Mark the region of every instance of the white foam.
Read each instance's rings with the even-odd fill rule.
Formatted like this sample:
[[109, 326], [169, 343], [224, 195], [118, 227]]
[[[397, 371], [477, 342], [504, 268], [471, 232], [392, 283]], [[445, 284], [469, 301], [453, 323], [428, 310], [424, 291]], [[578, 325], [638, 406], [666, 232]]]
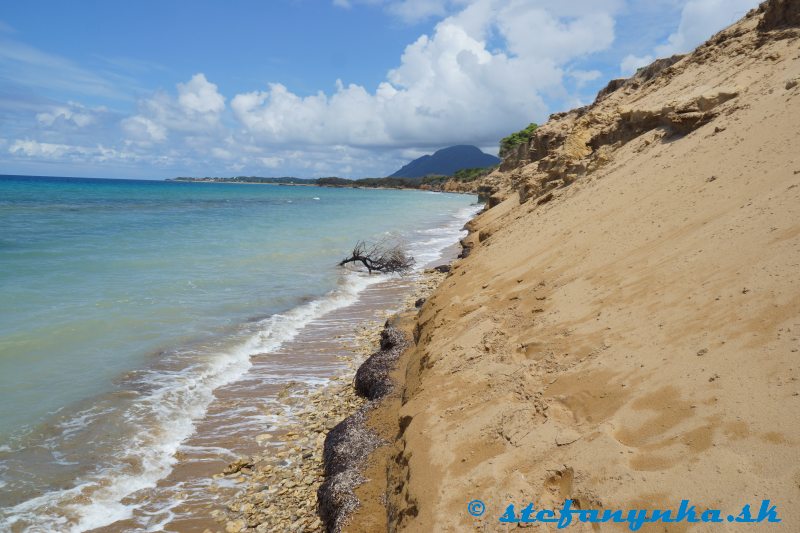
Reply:
[[416, 258], [415, 270], [420, 271], [432, 262], [441, 259], [443, 251], [467, 235], [464, 225], [482, 209], [482, 205], [474, 204], [461, 209], [454, 214], [449, 222], [442, 226], [417, 230], [417, 234], [427, 237], [411, 242], [409, 253]]
[[[386, 280], [382, 277], [350, 272], [344, 276], [338, 288], [321, 298], [299, 306], [287, 312], [274, 315], [257, 323], [258, 331], [233, 349], [204, 355], [199, 362], [179, 371], [153, 371], [143, 374], [147, 392], [136, 399], [123, 415], [125, 422], [135, 429], [131, 442], [117, 456], [118, 461], [76, 481], [75, 487], [46, 493], [3, 511], [4, 518], [0, 518], [0, 529], [10, 529], [20, 522], [28, 525], [26, 531], [37, 532], [44, 531], [79, 532], [101, 527], [132, 517], [138, 504], [122, 504], [122, 500], [140, 490], [155, 487], [158, 481], [169, 474], [176, 461], [175, 453], [195, 430], [195, 423], [205, 415], [217, 388], [240, 379], [251, 366], [250, 357], [256, 354], [273, 352], [292, 339], [311, 322], [333, 311], [353, 304], [367, 287]], [[480, 206], [470, 206], [458, 211], [446, 225], [417, 232], [427, 238], [412, 242], [409, 251], [417, 259], [415, 268], [418, 272], [428, 263], [441, 257], [441, 252], [464, 235], [463, 225], [480, 210]], [[65, 438], [108, 412], [90, 409], [80, 413], [61, 425]], [[312, 388], [326, 384], [327, 380], [310, 375], [282, 376], [283, 380], [304, 382]], [[144, 525], [148, 531], [158, 531], [172, 519], [171, 512], [157, 523]], [[270, 417], [255, 417], [261, 425]]]
[[[381, 281], [380, 277], [349, 272], [342, 280], [338, 288], [320, 299], [311, 301], [284, 313], [274, 315], [258, 323], [259, 331], [235, 348], [223, 353], [210, 354], [201, 362], [181, 371], [170, 372], [156, 371], [146, 373], [148, 392], [139, 398], [123, 415], [126, 423], [138, 429], [126, 449], [119, 454], [120, 464], [107, 467], [81, 480], [72, 488], [52, 491], [3, 511], [6, 517], [0, 520], [0, 529], [10, 528], [19, 522], [30, 524], [29, 531], [50, 531], [79, 532], [101, 527], [132, 517], [136, 506], [120, 503], [124, 498], [140, 490], [155, 487], [157, 482], [168, 475], [176, 461], [175, 453], [195, 429], [195, 422], [203, 417], [213, 399], [213, 391], [242, 377], [251, 366], [250, 359], [252, 355], [274, 351], [293, 338], [314, 319], [355, 302], [360, 292], [369, 286]], [[98, 414], [89, 410], [80, 413], [61, 426], [68, 433], [90, 422]], [[322, 385], [326, 380], [304, 375], [291, 381], [305, 381], [310, 385]], [[67, 517], [49, 511], [66, 508]], [[125, 463], [139, 464], [139, 468], [124, 468]]]
[[181, 445], [179, 449], [182, 453], [202, 454], [201, 453], [218, 456], [226, 456], [234, 458], [238, 455], [226, 448], [213, 446], [197, 446]]
[[79, 412], [67, 420], [57, 424], [57, 428], [61, 430], [60, 438], [67, 440], [90, 424], [95, 420], [105, 415], [112, 413], [114, 409], [100, 409], [93, 407]]

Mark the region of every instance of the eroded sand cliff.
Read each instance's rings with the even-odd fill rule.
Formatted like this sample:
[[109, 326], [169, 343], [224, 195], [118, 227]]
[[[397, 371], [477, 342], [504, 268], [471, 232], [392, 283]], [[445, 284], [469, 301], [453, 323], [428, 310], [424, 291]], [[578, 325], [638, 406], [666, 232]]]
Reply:
[[[592, 106], [554, 116], [483, 184], [494, 191], [493, 206], [472, 223], [470, 256], [456, 262], [448, 277], [418, 313], [414, 345], [401, 357], [395, 393], [373, 417], [373, 424], [389, 443], [374, 456], [367, 477], [372, 481], [359, 489], [363, 505], [350, 520], [350, 530], [450, 531], [505, 530], [497, 520], [508, 502], [555, 509], [567, 497], [585, 509], [675, 508], [685, 498], [699, 507], [733, 511], [768, 498], [777, 504], [784, 531], [800, 530], [800, 199], [800, 1], [770, 1], [687, 56], [659, 62], [627, 81], [613, 81]], [[488, 508], [481, 520], [467, 514], [467, 502], [481, 498]], [[711, 530], [724, 531], [735, 526], [720, 524]]]

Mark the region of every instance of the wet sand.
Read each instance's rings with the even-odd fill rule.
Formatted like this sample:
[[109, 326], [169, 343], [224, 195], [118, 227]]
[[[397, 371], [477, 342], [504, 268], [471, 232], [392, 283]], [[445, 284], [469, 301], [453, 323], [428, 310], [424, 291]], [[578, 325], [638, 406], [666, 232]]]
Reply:
[[308, 394], [351, 367], [355, 362], [351, 347], [358, 339], [365, 327], [378, 328], [387, 314], [401, 302], [412, 282], [402, 279], [389, 281], [368, 287], [356, 303], [316, 319], [277, 351], [253, 357], [253, 366], [243, 378], [215, 391], [215, 399], [204, 419], [199, 422], [195, 432], [180, 448], [173, 472], [151, 490], [141, 491], [122, 503], [142, 506], [131, 520], [121, 521], [96, 531], [127, 531], [137, 527], [137, 517], [143, 514], [163, 515], [165, 531], [200, 532], [215, 525], [210, 513], [224, 508], [226, 504], [243, 486], [240, 476], [213, 478], [237, 457], [258, 454], [274, 455], [284, 442], [286, 433], [297, 423], [298, 404]]
[[395, 312], [412, 307], [417, 299], [429, 295], [445, 276], [430, 271], [414, 280], [409, 280], [384, 288], [393, 294], [398, 304], [392, 310], [366, 316], [344, 341], [343, 365], [339, 374], [326, 385], [312, 390], [289, 387], [282, 392], [282, 402], [292, 408], [292, 418], [284, 420], [280, 427], [256, 437], [262, 446], [257, 452], [234, 461], [220, 474], [213, 476], [220, 482], [235, 484], [238, 490], [230, 499], [224, 509], [211, 510], [210, 516], [217, 522], [209, 531], [239, 531], [247, 527], [260, 531], [324, 531], [323, 526], [317, 514], [317, 490], [323, 480], [322, 448], [327, 432], [362, 405], [365, 400], [355, 395], [352, 384], [356, 369], [378, 346], [381, 331], [387, 318]]
[[[387, 279], [364, 290], [355, 303], [317, 318], [277, 351], [252, 357], [253, 365], [243, 378], [216, 390], [214, 401], [193, 435], [181, 445], [173, 471], [152, 489], [140, 491], [121, 502], [137, 508], [132, 518], [93, 531], [118, 532], [141, 528], [142, 522], [157, 523], [160, 530], [186, 533], [237, 529], [242, 504], [255, 492], [261, 492], [268, 477], [271, 487], [281, 488], [264, 492], [266, 499], [294, 497], [293, 513], [287, 505], [275, 505], [289, 513], [280, 520], [303, 517], [304, 531], [322, 530], [316, 514], [316, 489], [321, 481], [321, 450], [326, 432], [356, 408], [360, 401], [351, 392], [352, 377], [358, 366], [375, 347], [386, 318], [431, 290], [438, 275], [429, 273]], [[237, 458], [257, 458], [258, 467], [228, 468]], [[451, 260], [460, 249], [457, 245], [446, 249], [437, 264]], [[289, 495], [278, 492], [294, 479], [298, 487]]]

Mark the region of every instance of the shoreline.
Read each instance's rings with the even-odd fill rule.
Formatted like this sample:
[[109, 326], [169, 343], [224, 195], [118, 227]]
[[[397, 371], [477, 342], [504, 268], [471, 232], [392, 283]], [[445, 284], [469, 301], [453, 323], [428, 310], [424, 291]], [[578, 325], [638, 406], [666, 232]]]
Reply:
[[[353, 306], [365, 305], [372, 317], [362, 319], [336, 334], [335, 339], [343, 339], [343, 351], [336, 357], [345, 367], [327, 379], [325, 384], [309, 388], [306, 384], [288, 384], [276, 395], [282, 406], [267, 415], [281, 420], [274, 427], [254, 437], [257, 450], [248, 455], [240, 456], [212, 476], [209, 490], [216, 491], [215, 486], [236, 486], [236, 492], [221, 501], [206, 515], [207, 519], [192, 521], [191, 530], [206, 533], [252, 531], [325, 531], [325, 526], [318, 513], [318, 490], [327, 478], [323, 461], [323, 451], [328, 433], [371, 402], [357, 395], [353, 386], [354, 377], [361, 366], [379, 346], [382, 334], [391, 322], [401, 315], [416, 311], [421, 299], [427, 299], [448, 275], [437, 268], [442, 265], [449, 265], [466, 253], [465, 242], [471, 234], [469, 228], [473, 220], [484, 211], [485, 207], [473, 211], [460, 227], [462, 233], [446, 246], [438, 250], [438, 259], [424, 259], [424, 268], [406, 277], [387, 279], [372, 286], [371, 290], [395, 294], [396, 302], [386, 307], [386, 295], [377, 308], [361, 300], [367, 296], [362, 294]], [[389, 444], [389, 435], [384, 435], [382, 444]]]
[[[729, 523], [740, 510], [769, 503], [784, 525], [799, 523], [796, 463], [800, 425], [786, 422], [785, 410], [800, 398], [797, 364], [799, 300], [794, 276], [800, 255], [798, 156], [789, 139], [797, 139], [798, 108], [784, 103], [798, 97], [800, 10], [786, 11], [787, 3], [771, 0], [690, 54], [655, 63], [626, 82], [610, 84], [590, 106], [554, 116], [507, 160], [505, 193], [469, 222], [462, 260], [456, 261], [430, 298], [390, 324], [415, 338], [394, 363], [394, 390], [368, 409], [355, 401], [344, 406], [354, 413], [334, 427], [324, 442], [326, 485], [345, 474], [342, 485], [320, 493], [328, 532], [508, 530], [503, 515], [529, 504], [556, 511], [567, 501], [585, 511], [677, 509], [680, 501], [728, 515]], [[292, 515], [284, 530], [305, 532], [305, 522]], [[299, 489], [312, 502], [314, 482]], [[234, 533], [249, 524], [225, 524]], [[339, 396], [354, 395], [346, 382]], [[545, 525], [517, 520], [519, 527]], [[324, 527], [315, 517], [313, 532]]]
[[[314, 389], [342, 368], [338, 357], [353, 325], [373, 309], [395, 308], [400, 298], [394, 287], [404, 290], [410, 283], [390, 277], [337, 273], [332, 291], [302, 297], [277, 314], [239, 313], [245, 317], [208, 332], [209, 341], [174, 350], [176, 357], [168, 358], [163, 351], [154, 351], [147, 364], [126, 373], [114, 384], [126, 394], [102, 393], [85, 401], [92, 403], [91, 419], [79, 419], [83, 409], [68, 409], [56, 422], [76, 420], [75, 426], [44, 425], [41, 439], [63, 436], [67, 446], [55, 450], [84, 461], [66, 465], [63, 485], [47, 486], [37, 494], [6, 492], [9, 504], [4, 506], [0, 521], [20, 531], [30, 524], [64, 523], [82, 530], [122, 531], [151, 527], [172, 531], [201, 531], [210, 524], [209, 513], [238, 486], [211, 481], [211, 477], [238, 456], [261, 452], [254, 436], [276, 429], [292, 412], [276, 399], [285, 383], [297, 382]], [[404, 205], [444, 206], [431, 212], [430, 217], [399, 227], [420, 266], [439, 259], [443, 248], [463, 236], [462, 225], [474, 213], [473, 198], [395, 197]], [[117, 426], [118, 416], [106, 416], [106, 412], [134, 413], [125, 421], [134, 420], [149, 429], [139, 432], [147, 442], [128, 438], [106, 439], [110, 444], [95, 454], [92, 447], [81, 445], [110, 426]], [[2, 459], [15, 466], [29, 457], [6, 449]], [[184, 397], [194, 394], [204, 401], [180, 403]], [[212, 374], [231, 359], [237, 375], [226, 366]], [[126, 436], [132, 423], [119, 427]], [[205, 316], [210, 323], [216, 321], [209, 312]], [[149, 402], [161, 393], [163, 401]], [[139, 408], [139, 398], [145, 398], [144, 408]], [[43, 512], [28, 511], [40, 505]], [[180, 430], [192, 432], [184, 439]], [[247, 369], [241, 363], [248, 356]], [[389, 286], [388, 290], [372, 288]]]
[[[687, 56], [658, 61], [625, 83], [613, 83], [589, 106], [553, 116], [506, 163], [507, 194], [470, 223], [470, 257], [453, 263], [449, 276], [411, 319], [415, 343], [400, 356], [395, 374], [398, 391], [369, 416], [372, 427], [382, 427], [389, 443], [370, 458], [368, 483], [356, 490], [362, 501], [374, 504], [356, 511], [344, 531], [506, 531], [505, 512], [518, 513], [528, 504], [558, 512], [566, 500], [585, 511], [677, 509], [681, 501], [730, 517], [768, 501], [785, 528], [799, 525], [797, 469], [800, 424], [786, 421], [786, 410], [800, 399], [797, 266], [800, 259], [800, 161], [796, 147], [800, 107], [786, 105], [800, 96], [800, 3], [770, 0]], [[518, 527], [547, 528], [520, 518]], [[601, 526], [576, 524], [581, 531]]]
[[[294, 408], [294, 421], [281, 427], [278, 431], [255, 437], [264, 448], [263, 453], [236, 459], [223, 472], [213, 475], [215, 479], [233, 480], [245, 486], [226, 505], [225, 510], [218, 509], [212, 512], [212, 517], [225, 532], [254, 531], [324, 531], [325, 527], [317, 512], [317, 492], [325, 480], [323, 457], [323, 448], [327, 433], [370, 401], [357, 394], [353, 386], [355, 374], [364, 362], [379, 346], [381, 334], [392, 318], [415, 308], [415, 303], [421, 298], [427, 298], [447, 275], [432, 269], [427, 269], [419, 274], [398, 309], [383, 311], [381, 318], [360, 323], [354, 327], [355, 335], [348, 348], [344, 371], [330, 379], [328, 383], [314, 390], [292, 391], [291, 385], [287, 385], [281, 393], [285, 402]], [[448, 258], [444, 257], [437, 263], [448, 263]], [[451, 251], [457, 243], [442, 252]]]
[[360, 185], [348, 186], [350, 185], [332, 185], [312, 183], [253, 182], [239, 181], [215, 180], [180, 180], [172, 178], [166, 178], [160, 181], [171, 183], [190, 183], [213, 184], [246, 185], [263, 185], [280, 186], [303, 187], [313, 187], [335, 189], [354, 189], [377, 190], [398, 190], [453, 194], [478, 195], [477, 187], [475, 190], [454, 190], [415, 188], [416, 187], [385, 187], [383, 186], [375, 187]]

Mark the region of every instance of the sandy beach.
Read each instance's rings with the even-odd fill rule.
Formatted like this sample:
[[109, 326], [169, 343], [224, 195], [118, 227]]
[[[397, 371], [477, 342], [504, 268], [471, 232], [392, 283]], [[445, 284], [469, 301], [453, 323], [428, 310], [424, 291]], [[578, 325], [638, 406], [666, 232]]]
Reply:
[[[365, 482], [356, 489], [360, 504], [344, 520], [328, 523], [328, 531], [506, 531], [519, 525], [547, 531], [547, 524], [509, 524], [499, 520], [510, 504], [557, 510], [567, 499], [582, 511], [676, 509], [686, 499], [707, 521], [644, 525], [648, 531], [741, 531], [748, 526], [734, 522], [748, 504], [756, 515], [768, 499], [775, 521], [758, 524], [764, 531], [800, 529], [800, 419], [796, 415], [800, 406], [800, 104], [800, 3], [771, 0], [688, 55], [658, 61], [629, 80], [613, 80], [591, 106], [555, 115], [483, 182], [494, 191], [488, 209], [469, 224], [468, 257], [455, 261], [447, 277], [418, 311], [399, 317], [398, 327], [414, 338], [395, 366], [393, 391], [368, 413], [368, 424], [383, 441], [361, 470]], [[574, 531], [596, 531], [590, 523], [573, 523]], [[346, 386], [342, 396], [352, 409], [357, 406]], [[623, 523], [602, 526], [601, 530], [628, 530]]]
[[13, 2], [0, 15], [0, 392], [0, 533], [507, 533], [514, 531], [718, 533], [800, 532], [800, 0], [541, 1], [537, 0], [335, 0], [331, 2], [253, 2], [233, 8], [222, 3], [72, 2]]
[[[211, 518], [226, 531], [241, 531], [250, 528], [260, 532], [281, 531], [325, 531], [317, 511], [317, 492], [324, 479], [323, 448], [326, 435], [345, 418], [364, 406], [367, 400], [357, 395], [353, 385], [354, 376], [360, 365], [379, 348], [381, 334], [387, 322], [415, 310], [415, 303], [421, 298], [427, 298], [443, 279], [445, 274], [427, 269], [409, 284], [405, 283], [396, 290], [401, 292], [400, 312], [382, 312], [378, 316], [354, 326], [354, 332], [344, 340], [345, 353], [340, 356], [345, 368], [326, 385], [312, 390], [299, 386], [287, 386], [279, 395], [280, 401], [291, 409], [292, 418], [283, 420], [278, 431], [263, 433], [255, 438], [260, 450], [249, 456], [241, 457], [227, 466], [224, 471], [214, 475], [215, 480], [231, 480], [240, 488], [226, 504], [225, 508], [212, 511]], [[209, 527], [208, 531], [215, 531], [215, 525], [206, 523]], [[445, 251], [445, 256], [451, 256], [450, 251]]]
[[[294, 353], [337, 354], [338, 370], [324, 387], [290, 384], [278, 392], [273, 425], [238, 448], [243, 456], [227, 464], [201, 465], [218, 499], [195, 510], [194, 519], [172, 523], [176, 531], [229, 532], [425, 532], [551, 530], [557, 526], [531, 517], [532, 510], [575, 509], [572, 531], [745, 531], [747, 516], [758, 516], [760, 531], [800, 531], [800, 207], [800, 1], [770, 0], [690, 53], [657, 60], [628, 79], [612, 80], [590, 105], [555, 115], [507, 154], [498, 169], [467, 188], [488, 198], [484, 211], [468, 223], [469, 235], [441, 262], [449, 265], [383, 289], [378, 306], [366, 300], [337, 319], [339, 338], [320, 330]], [[591, 516], [669, 511], [679, 515], [690, 506], [702, 519], [632, 525], [633, 518], [592, 525]], [[222, 390], [219, 412], [248, 403], [248, 394], [227, 396]], [[352, 324], [352, 334], [341, 335], [341, 324]]]
[[[800, 104], [800, 3], [772, 1], [687, 56], [653, 67], [628, 83], [612, 83], [592, 106], [555, 116], [513, 157], [508, 158], [494, 179], [507, 184], [495, 206], [471, 223], [473, 252], [460, 262], [418, 315], [417, 345], [403, 357], [404, 390], [393, 420], [399, 432], [388, 462], [387, 514], [393, 531], [505, 531], [508, 526], [497, 521], [509, 503], [553, 510], [570, 498], [582, 509], [676, 509], [684, 498], [701, 510], [720, 509], [722, 524], [656, 524], [651, 530], [738, 531], [747, 526], [727, 522], [747, 503], [757, 510], [763, 500], [772, 500], [783, 523], [757, 526], [784, 531], [800, 529], [800, 419], [796, 416], [800, 407]], [[476, 498], [485, 503], [485, 514], [477, 518], [468, 513], [467, 503]], [[575, 524], [575, 531], [591, 531], [591, 524]], [[350, 530], [359, 531], [357, 514]]]

